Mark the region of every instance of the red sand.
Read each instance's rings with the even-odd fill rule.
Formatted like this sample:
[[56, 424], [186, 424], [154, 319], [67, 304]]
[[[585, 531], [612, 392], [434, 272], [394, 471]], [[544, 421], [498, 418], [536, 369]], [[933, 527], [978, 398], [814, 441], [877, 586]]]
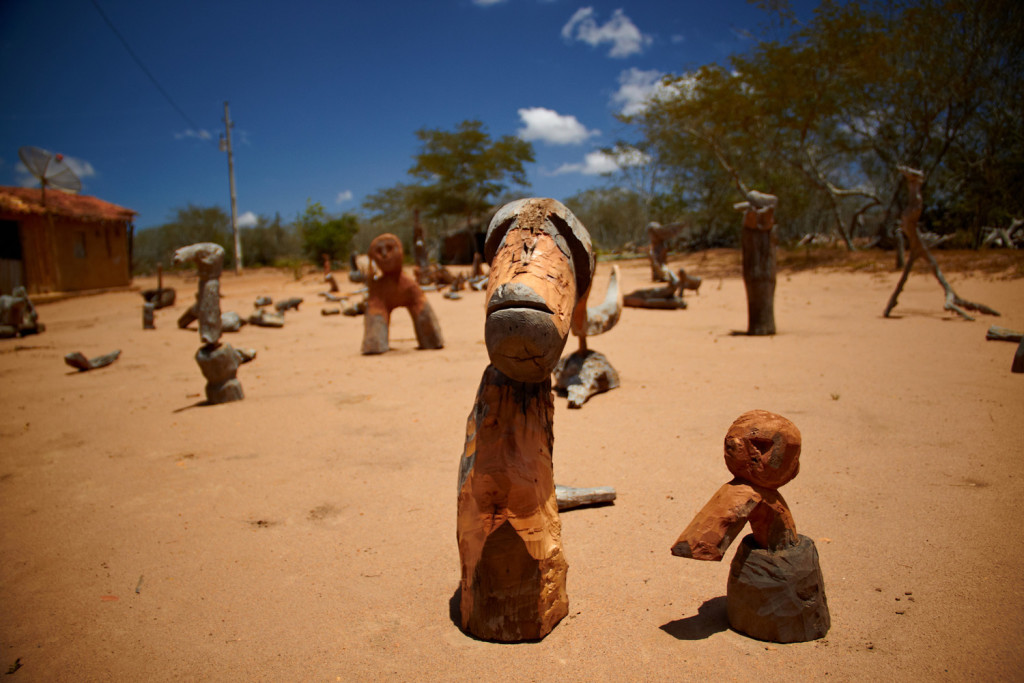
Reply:
[[[946, 273], [960, 294], [1003, 312], [968, 323], [943, 312], [941, 288], [929, 274], [914, 273], [891, 320], [880, 316], [898, 275], [809, 271], [781, 275], [775, 304], [779, 334], [769, 339], [730, 335], [747, 327], [742, 280], [708, 277], [685, 311], [626, 309], [617, 328], [589, 342], [619, 370], [623, 386], [571, 411], [556, 398], [555, 473], [559, 484], [618, 488], [615, 506], [562, 513], [571, 613], [540, 643], [507, 645], [478, 642], [459, 631], [450, 614], [460, 566], [455, 541], [456, 477], [466, 421], [487, 356], [483, 343], [483, 293], [467, 292], [459, 302], [428, 293], [448, 345], [441, 351], [417, 351], [409, 317], [399, 310], [391, 327], [391, 353], [361, 357], [362, 319], [320, 316], [322, 282], [266, 271], [222, 278], [223, 309], [248, 314], [257, 295], [306, 298], [282, 329], [247, 327], [226, 339], [259, 355], [238, 371], [247, 399], [222, 406], [199, 406], [204, 382], [194, 359], [199, 334], [177, 329], [175, 319], [194, 296], [195, 280], [167, 279], [178, 291], [178, 305], [157, 312], [156, 331], [143, 331], [138, 292], [112, 293], [39, 305], [46, 333], [0, 343], [0, 592], [0, 670], [21, 666], [9, 680], [680, 680], [1021, 679], [1024, 675], [1024, 560], [1018, 550], [1024, 513], [1019, 499], [1024, 376], [1009, 373], [1015, 345], [984, 340], [989, 323], [1024, 330], [1024, 280]], [[804, 436], [800, 475], [783, 489], [800, 531], [818, 543], [833, 625], [825, 640], [789, 646], [758, 642], [728, 629], [723, 608], [728, 564], [673, 558], [668, 549], [693, 515], [728, 477], [721, 442], [732, 419], [752, 407], [775, 411], [795, 421]], [[115, 365], [83, 374], [66, 367], [61, 356], [76, 349], [91, 357], [122, 348]], [[650, 285], [645, 261], [622, 262], [624, 291]], [[674, 262], [699, 275], [712, 271], [696, 256]], [[599, 264], [594, 301], [602, 296], [610, 266]]]

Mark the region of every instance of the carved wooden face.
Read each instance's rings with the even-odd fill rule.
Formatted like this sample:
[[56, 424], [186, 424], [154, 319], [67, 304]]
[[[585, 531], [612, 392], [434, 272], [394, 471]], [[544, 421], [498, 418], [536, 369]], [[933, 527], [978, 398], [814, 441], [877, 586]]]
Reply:
[[485, 336], [489, 356], [493, 365], [508, 377], [521, 382], [539, 382], [548, 378], [563, 350], [579, 295], [578, 286], [579, 272], [569, 240], [581, 248], [579, 259], [583, 259], [588, 286], [592, 263], [588, 235], [585, 243], [577, 238], [564, 215], [572, 216], [566, 208], [553, 200], [531, 199], [510, 204], [497, 213], [488, 234], [488, 251], [493, 250], [487, 296], [488, 303]]
[[775, 489], [790, 481], [798, 474], [801, 437], [799, 430], [790, 420], [765, 410], [754, 410], [743, 414], [732, 424], [725, 438], [725, 459], [727, 467], [734, 475], [758, 486]]
[[389, 232], [376, 237], [371, 243], [368, 252], [369, 257], [376, 263], [383, 273], [390, 274], [401, 271], [404, 253], [401, 243], [397, 237]]

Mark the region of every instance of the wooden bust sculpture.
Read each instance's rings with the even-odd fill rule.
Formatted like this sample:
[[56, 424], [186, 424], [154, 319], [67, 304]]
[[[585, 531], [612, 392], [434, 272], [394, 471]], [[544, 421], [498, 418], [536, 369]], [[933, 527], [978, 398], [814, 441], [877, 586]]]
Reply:
[[752, 533], [744, 538], [732, 561], [727, 588], [727, 613], [731, 627], [758, 639], [776, 642], [802, 642], [823, 637], [829, 629], [830, 620], [816, 548], [812, 540], [797, 533], [791, 511], [777, 489], [795, 477], [799, 470], [801, 435], [795, 425], [784, 417], [762, 410], [754, 410], [743, 414], [732, 424], [725, 438], [725, 461], [734, 479], [720, 488], [684, 530], [672, 548], [673, 555], [694, 559], [719, 561], [746, 523], [750, 523]]
[[461, 623], [464, 630], [481, 639], [510, 642], [543, 638], [569, 611], [565, 587], [567, 563], [563, 555], [552, 463], [553, 409], [551, 374], [565, 345], [573, 315], [586, 315], [584, 294], [589, 288], [594, 262], [589, 235], [568, 209], [553, 199], [530, 198], [508, 203], [496, 213], [487, 232], [484, 254], [491, 266], [487, 295], [485, 341], [491, 364], [486, 368], [467, 425], [466, 441], [459, 474], [457, 535], [461, 564]]
[[368, 281], [368, 294], [364, 325], [364, 335], [361, 352], [365, 354], [378, 354], [388, 351], [388, 337], [391, 311], [399, 307], [406, 307], [411, 315], [419, 348], [424, 349], [439, 349], [443, 347], [443, 339], [438, 321], [418, 284], [402, 271], [403, 251], [401, 243], [395, 235], [386, 233], [375, 238], [369, 246], [369, 256], [381, 271], [378, 276]]

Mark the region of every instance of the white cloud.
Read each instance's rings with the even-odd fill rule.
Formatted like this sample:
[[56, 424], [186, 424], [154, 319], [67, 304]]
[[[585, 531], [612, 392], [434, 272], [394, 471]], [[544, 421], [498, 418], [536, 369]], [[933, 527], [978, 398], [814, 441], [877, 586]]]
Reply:
[[349, 190], [345, 190], [338, 193], [335, 200], [335, 204], [341, 204], [348, 201], [352, 200], [354, 194]]
[[661, 82], [663, 74], [656, 70], [643, 70], [632, 68], [620, 73], [619, 80], [620, 88], [612, 97], [612, 102], [616, 105], [621, 105], [621, 113], [628, 116], [643, 113], [653, 100], [667, 100], [678, 96], [689, 88], [693, 82], [692, 78], [688, 80], [684, 79], [681, 87], [678, 82], [667, 86]]
[[506, 0], [472, 0], [473, 4], [484, 7], [499, 4]]
[[517, 131], [518, 136], [522, 139], [527, 141], [538, 140], [555, 145], [580, 144], [590, 137], [601, 134], [599, 130], [589, 130], [572, 115], [560, 115], [555, 111], [541, 107], [519, 108], [518, 113], [525, 126]]
[[95, 176], [96, 172], [90, 162], [76, 158], [64, 156], [64, 161], [70, 168], [80, 179]]
[[554, 171], [551, 175], [559, 175], [571, 173], [579, 173], [585, 175], [600, 175], [613, 173], [627, 166], [641, 165], [650, 162], [650, 157], [634, 149], [613, 152], [610, 154], [603, 151], [595, 151], [587, 154], [582, 163], [564, 164]]
[[249, 211], [240, 215], [237, 220], [238, 227], [243, 228], [248, 228], [256, 226], [258, 222], [258, 216], [253, 212]]
[[201, 129], [198, 131], [190, 128], [178, 133], [174, 133], [174, 138], [179, 140], [184, 139], [193, 138], [203, 140], [208, 140], [212, 139], [212, 135], [207, 129]]
[[603, 25], [598, 25], [594, 17], [593, 7], [583, 7], [576, 11], [562, 29], [561, 34], [565, 40], [578, 40], [595, 47], [604, 44], [611, 44], [609, 57], [625, 57], [642, 52], [645, 47], [651, 44], [653, 38], [642, 33], [624, 13], [622, 9], [616, 9], [611, 18]]
[[681, 34], [673, 34], [670, 39], [672, 44], [680, 44], [686, 41], [686, 37]]

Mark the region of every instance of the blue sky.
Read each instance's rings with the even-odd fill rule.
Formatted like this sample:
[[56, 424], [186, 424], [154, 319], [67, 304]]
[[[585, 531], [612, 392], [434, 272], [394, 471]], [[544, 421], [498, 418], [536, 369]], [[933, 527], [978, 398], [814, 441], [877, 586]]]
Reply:
[[560, 198], [607, 182], [597, 172], [610, 166], [597, 150], [633, 134], [614, 115], [642, 101], [661, 74], [682, 72], [746, 49], [767, 18], [759, 9], [741, 0], [706, 1], [430, 0], [292, 2], [159, 0], [95, 0], [174, 104], [167, 100], [112, 32], [91, 0], [0, 0], [0, 185], [26, 185], [32, 180], [19, 168], [18, 147], [32, 145], [64, 154], [83, 181], [82, 192], [136, 210], [138, 229], [161, 224], [188, 203], [229, 208], [227, 156], [219, 150], [224, 101], [230, 101], [239, 215], [243, 225], [257, 214], [293, 219], [310, 197], [332, 212], [356, 211], [365, 195], [410, 179], [407, 173], [417, 148], [417, 128], [451, 128], [465, 119], [481, 119], [492, 136], [518, 135], [533, 142], [537, 162], [528, 166], [530, 194]]

